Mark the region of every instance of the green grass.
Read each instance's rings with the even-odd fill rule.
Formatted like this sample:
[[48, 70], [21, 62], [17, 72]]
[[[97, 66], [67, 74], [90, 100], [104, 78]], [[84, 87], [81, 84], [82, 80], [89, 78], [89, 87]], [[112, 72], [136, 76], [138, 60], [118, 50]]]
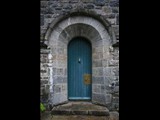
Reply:
[[45, 107], [41, 102], [40, 104], [40, 111], [43, 112], [47, 109]]

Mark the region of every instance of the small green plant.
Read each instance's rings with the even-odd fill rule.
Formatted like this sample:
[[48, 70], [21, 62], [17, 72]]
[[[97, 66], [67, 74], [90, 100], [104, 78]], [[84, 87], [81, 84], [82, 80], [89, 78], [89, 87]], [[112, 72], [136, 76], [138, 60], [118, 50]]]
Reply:
[[41, 102], [40, 104], [40, 111], [43, 112], [47, 109], [45, 107]]

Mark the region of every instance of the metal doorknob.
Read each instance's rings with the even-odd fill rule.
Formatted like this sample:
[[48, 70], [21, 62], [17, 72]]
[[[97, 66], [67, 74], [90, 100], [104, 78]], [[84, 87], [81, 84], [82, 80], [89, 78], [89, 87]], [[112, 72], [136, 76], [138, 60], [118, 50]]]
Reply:
[[78, 61], [80, 63], [81, 62], [80, 59], [80, 57]]

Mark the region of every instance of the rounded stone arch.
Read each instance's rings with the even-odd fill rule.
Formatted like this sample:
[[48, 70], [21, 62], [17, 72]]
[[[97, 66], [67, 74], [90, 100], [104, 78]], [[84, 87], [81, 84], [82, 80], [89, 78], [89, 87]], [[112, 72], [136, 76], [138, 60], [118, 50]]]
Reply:
[[89, 17], [95, 20], [96, 20], [103, 25], [103, 26], [107, 31], [109, 35], [111, 38], [111, 42], [113, 45], [116, 41], [115, 33], [114, 32], [109, 21], [107, 20], [102, 16], [98, 14], [93, 11], [79, 10], [71, 10], [73, 11], [69, 11], [71, 12], [65, 15], [60, 15], [52, 21], [48, 27], [44, 37], [45, 42], [46, 41], [48, 41], [51, 34], [53, 30], [57, 25], [63, 21], [72, 17], [72, 18], [76, 16], [80, 16]]
[[[102, 90], [97, 90], [101, 84], [104, 85], [105, 83], [105, 74], [108, 72], [106, 67], [108, 67], [106, 63], [109, 59], [109, 48], [112, 44], [114, 40], [113, 37], [111, 25], [107, 21], [103, 19], [103, 17], [87, 12], [74, 12], [65, 16], [61, 16], [52, 22], [49, 27], [45, 36], [45, 40], [49, 41], [48, 42], [48, 45], [51, 49], [51, 53], [53, 57], [52, 62], [52, 68], [50, 76], [50, 83], [52, 83], [51, 89], [50, 90], [50, 94], [51, 94], [49, 99], [51, 104], [53, 105], [61, 103], [68, 101], [68, 97], [67, 84], [67, 50], [68, 44], [73, 38], [78, 37], [83, 37], [87, 39], [91, 42], [92, 50], [92, 102], [95, 102], [101, 104], [107, 104], [111, 102], [109, 97], [105, 94], [100, 92]], [[56, 92], [52, 91], [55, 90]]]

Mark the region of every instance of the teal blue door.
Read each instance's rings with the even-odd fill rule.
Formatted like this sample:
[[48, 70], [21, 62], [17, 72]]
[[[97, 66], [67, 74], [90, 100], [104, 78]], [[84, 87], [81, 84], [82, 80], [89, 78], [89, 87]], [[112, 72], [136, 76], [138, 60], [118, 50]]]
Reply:
[[68, 48], [68, 99], [71, 100], [90, 100], [91, 98], [91, 83], [92, 63], [91, 54], [92, 50], [91, 45], [88, 41], [83, 38], [75, 38], [69, 43]]

